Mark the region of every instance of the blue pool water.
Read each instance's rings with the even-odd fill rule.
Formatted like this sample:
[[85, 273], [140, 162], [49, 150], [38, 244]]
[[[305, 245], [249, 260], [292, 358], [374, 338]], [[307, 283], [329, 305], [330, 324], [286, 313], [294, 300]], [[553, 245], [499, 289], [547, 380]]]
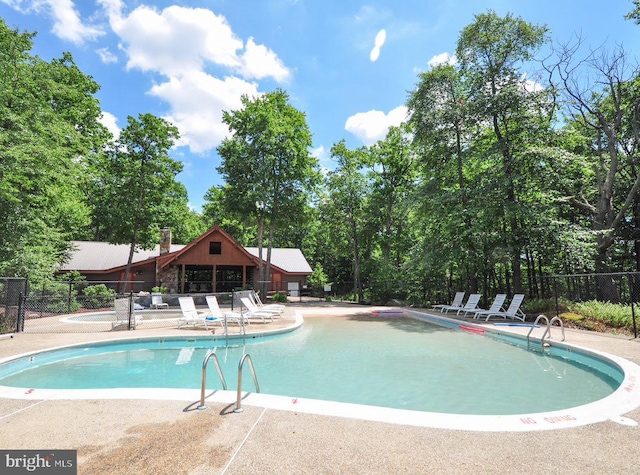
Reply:
[[[223, 338], [137, 340], [70, 348], [23, 358], [0, 366], [0, 385], [28, 388], [59, 388], [63, 389], [148, 387], [161, 388], [199, 388], [202, 362], [207, 350], [214, 345], [230, 390], [236, 389], [238, 362], [244, 353], [251, 354], [262, 393], [444, 413], [501, 415], [551, 411], [577, 406], [601, 399], [612, 393], [621, 384], [624, 375], [616, 365], [582, 354], [553, 349], [550, 355], [484, 336], [471, 334], [408, 318], [376, 318], [360, 317], [326, 318], [307, 317], [302, 328], [289, 334], [242, 340], [230, 340], [227, 347]], [[222, 389], [214, 368], [210, 363], [207, 388]], [[243, 390], [255, 391], [249, 371], [244, 371]]]

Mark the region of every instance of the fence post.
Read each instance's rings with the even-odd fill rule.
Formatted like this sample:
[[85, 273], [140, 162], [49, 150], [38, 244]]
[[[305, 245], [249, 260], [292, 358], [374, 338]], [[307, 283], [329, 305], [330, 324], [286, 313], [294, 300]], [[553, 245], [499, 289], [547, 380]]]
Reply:
[[128, 330], [131, 330], [134, 325], [133, 323], [132, 325], [132, 319], [135, 318], [134, 315], [134, 311], [133, 294], [131, 291], [129, 295], [128, 310]]
[[559, 314], [559, 305], [558, 300], [557, 281], [557, 277], [552, 276], [551, 278], [553, 278], [554, 296], [555, 301], [556, 315], [558, 318]]
[[24, 296], [22, 292], [20, 292], [18, 302], [18, 314], [16, 320], [16, 333], [18, 333], [25, 330], [24, 329]]
[[629, 276], [629, 282], [630, 296], [632, 316], [632, 320], [634, 333], [634, 338], [638, 338], [636, 319], [635, 313], [634, 298], [634, 283], [632, 277], [634, 276], [630, 275]]

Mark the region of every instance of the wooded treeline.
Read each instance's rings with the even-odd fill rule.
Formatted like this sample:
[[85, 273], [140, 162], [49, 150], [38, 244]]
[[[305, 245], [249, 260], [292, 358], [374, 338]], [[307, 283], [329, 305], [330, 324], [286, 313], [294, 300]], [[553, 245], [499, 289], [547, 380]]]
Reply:
[[[271, 247], [300, 247], [315, 270], [314, 279], [346, 286], [357, 298], [384, 301], [395, 298], [420, 303], [442, 298], [451, 290], [477, 291], [488, 296], [501, 292], [539, 297], [546, 294], [544, 275], [640, 270], [640, 210], [638, 156], [640, 140], [640, 78], [636, 62], [620, 45], [588, 49], [577, 36], [570, 44], [555, 44], [548, 29], [511, 15], [501, 17], [491, 11], [478, 15], [460, 34], [453, 61], [433, 67], [416, 78], [415, 88], [407, 93], [408, 120], [373, 146], [351, 149], [340, 139], [330, 150], [336, 166], [323, 175], [311, 154], [312, 136], [303, 113], [290, 106], [286, 91], [277, 90], [257, 98], [243, 98], [243, 110], [225, 112], [223, 120], [232, 133], [218, 148], [224, 185], [210, 188], [201, 215], [188, 209], [186, 190], [174, 179], [182, 165], [167, 156], [179, 133], [171, 124], [147, 114], [132, 119], [116, 142], [99, 123], [100, 107], [94, 95], [99, 85], [77, 69], [70, 54], [49, 63], [30, 55], [32, 34], [10, 30], [2, 22], [0, 34], [0, 240], [0, 274], [49, 279], [72, 239], [97, 239], [148, 247], [162, 226], [172, 227], [176, 241], [188, 242], [213, 225], [220, 225], [243, 245], [259, 245], [267, 258]], [[637, 8], [628, 19], [640, 19]], [[269, 263], [260, 275], [268, 276]]]

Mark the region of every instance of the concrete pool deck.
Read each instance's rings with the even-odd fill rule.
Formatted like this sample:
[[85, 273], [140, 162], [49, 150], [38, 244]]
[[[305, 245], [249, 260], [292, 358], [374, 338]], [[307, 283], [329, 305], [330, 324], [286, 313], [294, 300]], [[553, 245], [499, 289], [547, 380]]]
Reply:
[[[490, 432], [438, 429], [272, 409], [245, 404], [243, 413], [233, 413], [235, 404], [207, 401], [209, 410], [197, 411], [199, 390], [190, 401], [160, 400], [115, 400], [0, 399], [0, 449], [78, 449], [79, 474], [157, 474], [172, 473], [211, 474], [295, 473], [299, 474], [370, 473], [560, 473], [564, 474], [637, 473], [640, 426], [631, 426], [609, 421], [573, 428], [532, 432]], [[204, 330], [149, 329], [140, 328], [133, 332], [114, 332], [59, 334], [17, 334], [14, 338], [0, 340], [0, 359], [46, 348], [114, 338], [171, 335], [203, 335]], [[631, 338], [566, 329], [567, 343], [618, 356], [640, 365], [640, 342]], [[283, 328], [294, 323], [297, 311], [309, 315], [348, 315], [358, 312], [369, 314], [372, 308], [336, 303], [307, 302], [287, 305], [285, 317], [272, 323], [250, 325], [249, 331]], [[640, 422], [640, 408], [625, 414], [628, 419]], [[514, 327], [509, 330], [520, 333], [525, 329]]]

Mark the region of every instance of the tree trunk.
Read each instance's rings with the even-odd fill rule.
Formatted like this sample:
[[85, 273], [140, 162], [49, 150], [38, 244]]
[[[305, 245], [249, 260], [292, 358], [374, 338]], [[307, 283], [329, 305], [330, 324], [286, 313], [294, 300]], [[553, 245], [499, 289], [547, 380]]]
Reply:
[[618, 289], [611, 275], [610, 276], [611, 270], [609, 264], [608, 252], [609, 247], [601, 248], [598, 245], [598, 253], [595, 260], [596, 276], [596, 297], [598, 301], [609, 302], [617, 304], [621, 301]]
[[265, 272], [264, 287], [264, 294], [266, 299], [267, 293], [270, 289], [271, 285], [271, 257], [273, 237], [274, 227], [273, 221], [271, 219], [269, 226], [269, 238], [267, 250], [266, 268]]
[[264, 278], [264, 272], [263, 249], [264, 220], [264, 214], [261, 214], [258, 221], [258, 237], [257, 235], [258, 245], [258, 288], [262, 293]]

